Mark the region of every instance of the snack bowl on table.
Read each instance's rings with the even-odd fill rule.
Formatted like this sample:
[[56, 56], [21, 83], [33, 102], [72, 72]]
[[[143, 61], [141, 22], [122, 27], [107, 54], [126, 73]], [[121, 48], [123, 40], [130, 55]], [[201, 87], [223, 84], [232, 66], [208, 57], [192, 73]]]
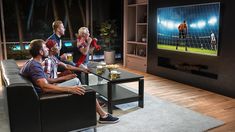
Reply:
[[113, 70], [117, 69], [119, 66], [115, 64], [110, 64], [112, 65], [106, 65], [106, 67], [109, 71], [110, 72]]

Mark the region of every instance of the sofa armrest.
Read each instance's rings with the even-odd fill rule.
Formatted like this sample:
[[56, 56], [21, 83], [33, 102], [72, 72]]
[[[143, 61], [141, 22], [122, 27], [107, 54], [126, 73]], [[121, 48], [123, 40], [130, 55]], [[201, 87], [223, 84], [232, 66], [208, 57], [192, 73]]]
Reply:
[[87, 89], [85, 95], [63, 94], [48, 94], [40, 95], [40, 105], [41, 123], [42, 131], [45, 132], [50, 132], [55, 131], [59, 132], [62, 131], [67, 131], [76, 130], [88, 127], [95, 126], [97, 121], [96, 118], [96, 95], [95, 91]]
[[[58, 98], [62, 98], [74, 95], [70, 93], [42, 93], [40, 94], [39, 95], [40, 100], [45, 100]], [[86, 93], [91, 92], [95, 92], [93, 89], [89, 88], [87, 88], [87, 85], [85, 91]], [[80, 96], [82, 96], [81, 94]]]
[[14, 78], [9, 77], [7, 81], [8, 82], [4, 90], [7, 98], [6, 98], [8, 109], [9, 118], [10, 124], [10, 128], [12, 132], [19, 132], [23, 131], [26, 132], [30, 132], [34, 131], [35, 132], [39, 132], [41, 131], [40, 118], [40, 112], [39, 114], [40, 109], [39, 98], [35, 90], [32, 85], [32, 84], [25, 83], [21, 81], [20, 82], [20, 77]]

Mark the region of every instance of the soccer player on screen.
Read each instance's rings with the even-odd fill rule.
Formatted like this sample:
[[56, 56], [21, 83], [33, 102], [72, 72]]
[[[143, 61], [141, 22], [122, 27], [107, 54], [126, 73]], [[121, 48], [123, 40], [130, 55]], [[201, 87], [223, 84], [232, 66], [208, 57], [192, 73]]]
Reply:
[[[185, 39], [186, 40], [187, 35], [188, 31], [188, 28], [185, 20], [184, 19], [183, 23], [181, 23], [178, 27], [179, 35], [179, 39], [183, 39], [184, 40]], [[185, 51], [187, 51], [187, 42], [185, 41]], [[177, 51], [178, 47], [179, 43], [177, 43], [176, 48]]]
[[216, 39], [215, 34], [211, 31], [210, 37], [211, 41], [210, 43], [211, 45], [211, 49], [213, 50], [217, 50], [216, 45]]

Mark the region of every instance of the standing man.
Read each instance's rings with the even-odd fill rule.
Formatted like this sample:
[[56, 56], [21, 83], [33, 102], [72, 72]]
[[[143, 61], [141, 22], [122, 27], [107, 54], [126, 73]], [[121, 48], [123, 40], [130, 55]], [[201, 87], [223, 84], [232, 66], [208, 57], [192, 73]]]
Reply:
[[216, 43], [216, 39], [215, 35], [211, 30], [210, 40], [211, 38], [211, 49], [213, 50], [217, 50]]
[[76, 65], [72, 62], [68, 61], [66, 61], [67, 59], [67, 55], [64, 53], [68, 52], [68, 51], [67, 47], [64, 46], [62, 42], [61, 37], [64, 36], [65, 32], [65, 29], [63, 24], [62, 21], [58, 20], [57, 20], [52, 23], [53, 33], [47, 40], [52, 40], [56, 41], [56, 44], [57, 42], [59, 49], [60, 47], [58, 55], [56, 55], [57, 58], [67, 64], [69, 64], [74, 66]]
[[[188, 29], [187, 25], [185, 20], [184, 19], [183, 23], [181, 23], [178, 27], [179, 35], [179, 39], [183, 39], [184, 40], [185, 38], [185, 41], [187, 37]], [[185, 42], [185, 51], [187, 51], [187, 41], [186, 41]], [[177, 43], [176, 48], [177, 51], [178, 47], [179, 43]]]

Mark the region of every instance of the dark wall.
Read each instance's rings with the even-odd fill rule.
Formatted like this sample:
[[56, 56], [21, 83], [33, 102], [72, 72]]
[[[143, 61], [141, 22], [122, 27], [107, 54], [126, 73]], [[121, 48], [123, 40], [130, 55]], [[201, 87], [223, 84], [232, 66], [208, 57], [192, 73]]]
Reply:
[[[114, 44], [112, 48], [117, 52], [115, 53], [119, 53], [123, 54], [122, 48], [123, 50], [123, 43], [122, 45], [123, 39], [123, 18], [123, 0], [92, 0], [93, 6], [93, 35], [98, 38], [99, 38], [100, 31], [99, 33], [100, 24], [108, 20], [114, 20], [116, 21], [117, 31], [117, 37], [115, 45]], [[102, 49], [98, 54], [103, 54], [103, 53]]]
[[[235, 1], [231, 0], [219, 0], [215, 1], [209, 0], [178, 0], [174, 1], [158, 0], [149, 0], [149, 19], [148, 56], [148, 67], [147, 71], [149, 73], [167, 78], [180, 82], [192, 85], [206, 90], [211, 91], [235, 98], [235, 46], [234, 42], [235, 20], [234, 14], [235, 10]], [[218, 56], [209, 56], [187, 53], [171, 51], [161, 50], [156, 48], [157, 39], [157, 35], [156, 18], [157, 8], [161, 7], [185, 5], [205, 3], [209, 3], [210, 2], [221, 2], [220, 23], [220, 28], [219, 49], [218, 47], [219, 52]], [[179, 64], [186, 65], [186, 67], [176, 68]], [[196, 66], [196, 72], [193, 72]], [[197, 69], [199, 66], [199, 70]]]

